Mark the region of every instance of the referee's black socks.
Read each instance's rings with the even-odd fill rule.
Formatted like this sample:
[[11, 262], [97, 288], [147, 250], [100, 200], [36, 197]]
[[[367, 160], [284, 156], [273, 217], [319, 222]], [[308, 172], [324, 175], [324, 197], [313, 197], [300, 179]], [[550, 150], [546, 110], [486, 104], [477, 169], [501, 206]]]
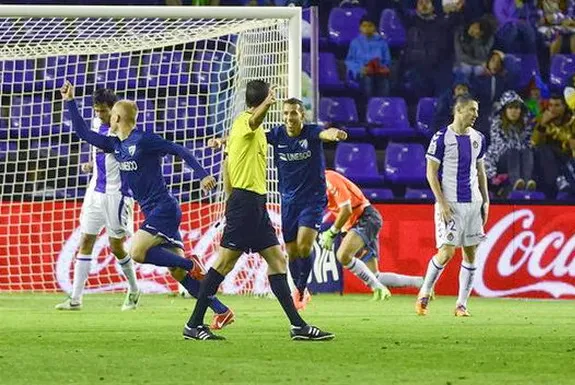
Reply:
[[203, 324], [205, 314], [210, 303], [210, 298], [216, 294], [220, 284], [222, 283], [225, 277], [211, 267], [200, 286], [196, 305], [187, 325], [192, 328]]
[[307, 325], [305, 321], [301, 317], [295, 308], [288, 283], [286, 274], [274, 274], [268, 276], [272, 292], [274, 293], [280, 303], [292, 326], [302, 327]]

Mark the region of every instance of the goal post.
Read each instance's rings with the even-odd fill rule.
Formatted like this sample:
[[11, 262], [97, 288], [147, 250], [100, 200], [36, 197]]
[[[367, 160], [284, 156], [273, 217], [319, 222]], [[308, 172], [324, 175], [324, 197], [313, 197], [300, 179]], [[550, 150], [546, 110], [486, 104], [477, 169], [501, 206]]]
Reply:
[[[80, 209], [91, 175], [82, 172], [81, 164], [89, 161], [92, 149], [76, 137], [58, 91], [65, 79], [73, 82], [80, 110], [87, 122], [93, 120], [91, 94], [98, 88], [111, 88], [122, 98], [134, 99], [139, 106], [138, 129], [155, 132], [192, 150], [201, 163], [220, 180], [217, 193], [202, 195], [198, 182], [180, 160], [167, 156], [163, 168], [169, 188], [182, 203], [183, 211], [181, 231], [188, 251], [200, 255], [209, 266], [215, 259], [224, 219], [221, 171], [222, 154], [207, 147], [208, 139], [226, 134], [234, 118], [244, 107], [245, 84], [250, 80], [263, 79], [278, 87], [278, 99], [301, 96], [301, 9], [296, 7], [232, 7], [38, 6], [0, 5], [0, 193], [3, 201], [0, 210], [0, 291], [67, 291], [71, 289], [73, 260], [80, 240]], [[98, 238], [92, 256], [92, 268], [86, 292], [118, 291], [125, 287], [121, 271], [109, 249], [105, 229]], [[265, 263], [253, 255], [244, 255], [222, 285], [226, 293], [268, 293]], [[178, 286], [168, 278], [167, 270], [140, 264], [136, 272], [144, 290], [150, 292], [174, 291]], [[276, 172], [269, 152], [268, 185], [268, 202], [272, 218], [279, 229], [279, 198]], [[281, 107], [279, 103], [269, 111], [266, 127], [281, 123]], [[136, 210], [136, 225], [142, 221], [142, 215]]]

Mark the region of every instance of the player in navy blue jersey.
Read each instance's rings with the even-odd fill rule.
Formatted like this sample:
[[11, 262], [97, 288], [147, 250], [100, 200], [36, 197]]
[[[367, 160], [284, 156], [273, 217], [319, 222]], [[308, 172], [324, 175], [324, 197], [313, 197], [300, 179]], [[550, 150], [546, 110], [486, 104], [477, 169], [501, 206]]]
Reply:
[[294, 303], [298, 309], [304, 309], [310, 297], [306, 287], [312, 265], [313, 244], [317, 237], [322, 221], [327, 202], [326, 194], [325, 163], [322, 141], [329, 142], [345, 140], [348, 133], [335, 128], [324, 129], [316, 124], [304, 124], [305, 109], [301, 100], [291, 97], [283, 102], [283, 114], [284, 124], [273, 128], [267, 134], [268, 143], [274, 147], [274, 158], [279, 177], [279, 189], [281, 196], [282, 232], [289, 259], [289, 268], [297, 290], [293, 292]]
[[[203, 279], [204, 269], [195, 255], [190, 259], [184, 258], [184, 246], [179, 231], [179, 227], [182, 213], [178, 202], [169, 194], [162, 172], [162, 159], [167, 153], [181, 157], [201, 179], [201, 187], [205, 190], [212, 190], [216, 185], [216, 180], [206, 172], [191, 153], [184, 147], [165, 140], [158, 135], [141, 131], [135, 129], [138, 110], [134, 101], [122, 100], [113, 105], [110, 122], [110, 131], [114, 136], [101, 135], [89, 129], [79, 112], [74, 97], [73, 85], [66, 80], [61, 92], [71, 116], [74, 129], [78, 137], [108, 153], [113, 153], [118, 162], [122, 180], [126, 182], [143, 211], [145, 219], [139, 230], [133, 236], [129, 253], [133, 261], [168, 267], [173, 278], [180, 282], [196, 298], [199, 290], [199, 280]], [[210, 300], [210, 306], [216, 314], [211, 327], [218, 329], [232, 322], [234, 318], [233, 312], [213, 296]]]

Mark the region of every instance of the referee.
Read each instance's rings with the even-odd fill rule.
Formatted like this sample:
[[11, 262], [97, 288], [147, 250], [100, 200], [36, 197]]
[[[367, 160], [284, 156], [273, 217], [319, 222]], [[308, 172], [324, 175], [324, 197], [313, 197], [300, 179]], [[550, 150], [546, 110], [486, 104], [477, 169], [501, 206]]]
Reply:
[[202, 282], [195, 308], [183, 332], [184, 338], [199, 340], [224, 340], [222, 336], [214, 335], [204, 323], [204, 318], [210, 297], [215, 295], [224, 278], [234, 267], [239, 257], [245, 252], [258, 252], [268, 263], [268, 277], [272, 291], [280, 303], [291, 324], [290, 337], [294, 340], [329, 340], [334, 338], [334, 334], [322, 331], [316, 327], [307, 324], [301, 317], [294, 306], [287, 280], [285, 259], [266, 208], [266, 192], [267, 140], [262, 124], [270, 107], [276, 102], [275, 90], [262, 80], [254, 80], [247, 83], [245, 99], [248, 109], [240, 114], [233, 123], [227, 142], [227, 169], [232, 189], [231, 194], [226, 204], [226, 223], [220, 245], [219, 257]]

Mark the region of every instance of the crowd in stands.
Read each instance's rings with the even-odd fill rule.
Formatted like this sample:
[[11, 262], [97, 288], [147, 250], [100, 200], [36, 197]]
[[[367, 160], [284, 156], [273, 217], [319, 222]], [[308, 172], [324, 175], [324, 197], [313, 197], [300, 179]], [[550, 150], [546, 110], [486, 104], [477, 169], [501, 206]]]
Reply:
[[[252, 5], [267, 6], [292, 4], [300, 6], [319, 4], [320, 26], [320, 119], [325, 123], [347, 128], [353, 142], [370, 144], [380, 157], [388, 155], [382, 155], [391, 143], [418, 143], [424, 148], [433, 133], [450, 122], [454, 102], [457, 95], [472, 94], [480, 103], [480, 115], [475, 128], [484, 133], [489, 143], [486, 161], [493, 197], [518, 197], [517, 191], [537, 192], [548, 199], [575, 199], [575, 119], [563, 95], [565, 87], [575, 85], [575, 0], [322, 0], [318, 2], [306, 0], [148, 0], [137, 4], [200, 5]], [[102, 4], [112, 0], [81, 0], [67, 3]], [[304, 70], [309, 73], [309, 55], [304, 54]], [[380, 187], [393, 187], [383, 180]], [[403, 196], [403, 191], [399, 193], [394, 189], [395, 196]], [[121, 0], [112, 3], [135, 3]], [[27, 3], [47, 2], [38, 0]]]

